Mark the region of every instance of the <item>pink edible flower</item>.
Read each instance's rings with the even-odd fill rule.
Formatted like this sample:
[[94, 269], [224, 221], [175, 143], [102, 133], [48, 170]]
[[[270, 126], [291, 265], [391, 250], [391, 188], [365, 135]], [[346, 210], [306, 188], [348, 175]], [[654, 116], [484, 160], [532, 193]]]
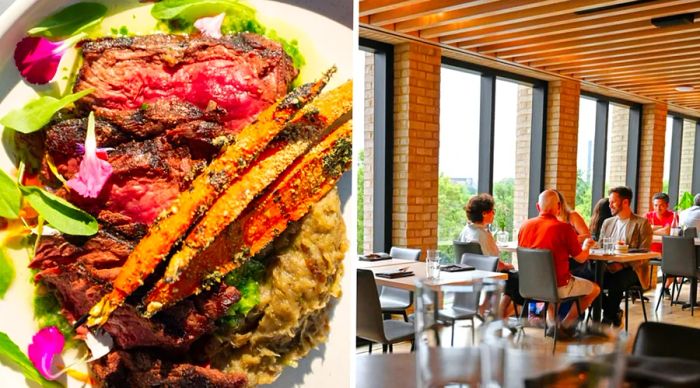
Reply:
[[225, 15], [224, 12], [213, 17], [204, 17], [199, 19], [195, 21], [194, 26], [203, 34], [217, 39], [222, 37], [221, 28]]
[[95, 198], [98, 196], [104, 185], [112, 173], [113, 169], [109, 162], [100, 158], [100, 156], [106, 157], [106, 153], [102, 152], [98, 155], [98, 150], [96, 146], [95, 125], [94, 114], [91, 112], [88, 119], [88, 125], [84, 149], [85, 149], [84, 155], [79, 167], [79, 172], [68, 181], [67, 185], [84, 197]]
[[45, 84], [51, 81], [55, 75], [62, 57], [65, 52], [86, 35], [82, 33], [66, 40], [54, 42], [42, 37], [26, 37], [17, 44], [14, 53], [14, 59], [16, 67], [27, 81], [33, 84]]
[[54, 357], [62, 352], [65, 340], [63, 334], [54, 326], [50, 326], [42, 329], [33, 336], [32, 341], [28, 348], [28, 356], [38, 371], [47, 379], [52, 380], [60, 376], [51, 373], [51, 369]]

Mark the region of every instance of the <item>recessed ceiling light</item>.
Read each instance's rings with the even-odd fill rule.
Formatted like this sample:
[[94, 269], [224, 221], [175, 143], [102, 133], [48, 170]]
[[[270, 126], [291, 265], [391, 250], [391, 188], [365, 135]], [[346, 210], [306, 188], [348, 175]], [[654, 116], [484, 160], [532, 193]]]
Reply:
[[694, 87], [691, 85], [680, 85], [675, 88], [675, 89], [680, 92], [689, 92], [694, 90]]

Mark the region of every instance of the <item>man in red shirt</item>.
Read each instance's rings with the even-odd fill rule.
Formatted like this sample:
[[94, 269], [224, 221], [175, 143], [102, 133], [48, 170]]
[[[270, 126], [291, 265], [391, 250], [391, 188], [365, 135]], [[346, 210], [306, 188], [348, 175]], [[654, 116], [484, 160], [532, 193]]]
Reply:
[[[583, 246], [579, 245], [576, 232], [571, 225], [558, 221], [557, 216], [562, 208], [557, 193], [553, 190], [546, 190], [540, 194], [537, 206], [539, 216], [526, 221], [519, 230], [518, 245], [526, 248], [547, 249], [552, 252], [557, 280], [558, 293], [561, 298], [576, 296], [581, 296], [580, 305], [585, 310], [600, 293], [599, 286], [588, 280], [571, 275], [569, 268], [569, 256], [582, 263], [586, 261], [589, 255], [589, 250], [595, 243], [589, 239], [584, 240]], [[578, 312], [574, 305], [562, 323], [562, 327], [571, 328], [578, 316]]]
[[[675, 216], [674, 212], [668, 210], [670, 197], [665, 193], [656, 193], [653, 197], [653, 208], [654, 210], [647, 213], [646, 217], [652, 227], [653, 234], [658, 235], [669, 235], [671, 225]], [[659, 242], [652, 242], [650, 250], [661, 253], [662, 244]]]

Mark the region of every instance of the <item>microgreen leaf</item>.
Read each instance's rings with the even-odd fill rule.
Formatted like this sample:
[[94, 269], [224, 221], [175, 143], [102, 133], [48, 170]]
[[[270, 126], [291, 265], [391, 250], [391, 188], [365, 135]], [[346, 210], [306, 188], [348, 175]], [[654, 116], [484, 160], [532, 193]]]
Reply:
[[0, 247], [0, 299], [2, 299], [9, 288], [13, 281], [15, 276], [15, 272], [13, 263], [7, 253], [4, 247]]
[[98, 224], [94, 217], [71, 204], [63, 199], [37, 187], [31, 186], [21, 186], [20, 189], [24, 197], [37, 212], [54, 228], [64, 233], [72, 235], [82, 235], [87, 236], [95, 234], [98, 230]]
[[19, 213], [21, 204], [21, 194], [16, 184], [13, 179], [0, 169], [0, 217], [11, 219], [15, 219], [19, 217]]
[[24, 377], [45, 387], [58, 388], [62, 387], [60, 384], [44, 379], [35, 368], [31, 361], [9, 337], [6, 333], [0, 332], [0, 362], [9, 366], [16, 366], [19, 371], [24, 375]]
[[75, 4], [71, 5], [55, 13], [43, 20], [35, 27], [28, 31], [28, 35], [39, 35], [47, 37], [66, 37], [84, 30], [100, 22], [108, 10], [104, 4], [85, 2]]
[[154, 18], [163, 20], [180, 19], [187, 21], [191, 23], [200, 18], [206, 16], [213, 16], [222, 12], [228, 13], [239, 12], [254, 13], [253, 9], [242, 4], [236, 1], [226, 0], [164, 0], [155, 4], [151, 10], [151, 14]]
[[65, 96], [60, 99], [48, 96], [43, 96], [31, 101], [21, 108], [13, 110], [0, 119], [0, 124], [23, 133], [31, 133], [39, 130], [49, 123], [54, 114], [66, 106], [93, 92], [95, 89], [87, 89], [76, 93]]

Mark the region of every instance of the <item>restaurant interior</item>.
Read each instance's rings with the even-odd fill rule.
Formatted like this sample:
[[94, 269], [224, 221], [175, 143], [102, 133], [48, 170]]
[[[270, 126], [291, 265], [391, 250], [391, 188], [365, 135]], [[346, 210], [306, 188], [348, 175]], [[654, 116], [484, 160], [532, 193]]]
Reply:
[[[524, 337], [546, 342], [548, 356], [563, 360], [577, 345], [609, 341], [617, 352], [608, 386], [699, 386], [700, 382], [700, 317], [694, 310], [700, 252], [697, 231], [673, 215], [670, 226], [651, 223], [654, 247], [637, 251], [605, 246], [599, 237], [588, 258], [601, 293], [610, 299], [611, 288], [601, 278], [615, 266], [648, 268], [649, 280], [625, 289], [617, 321], [602, 321], [599, 299], [580, 318], [575, 337], [547, 337], [547, 307], [567, 302], [529, 295], [525, 288], [557, 282], [546, 260], [533, 271], [527, 269], [539, 256], [519, 247], [518, 235], [527, 220], [538, 216], [537, 202], [543, 189], [556, 189], [588, 226], [599, 200], [611, 197], [610, 190], [624, 185], [633, 192], [629, 210], [642, 217], [657, 210], [658, 192], [675, 215], [692, 207], [700, 182], [700, 1], [599, 0], [501, 0], [359, 0], [359, 48], [355, 61], [356, 106], [362, 121], [355, 120], [354, 157], [358, 191], [357, 264], [357, 386], [439, 386], [452, 384], [492, 386], [546, 386], [570, 368], [522, 367], [540, 372], [526, 376], [504, 360]], [[527, 301], [523, 306], [503, 310], [503, 281], [510, 275], [480, 261], [484, 256], [456, 241], [466, 223], [465, 204], [479, 192], [493, 196], [493, 212], [489, 229], [499, 248], [498, 259], [520, 271], [520, 292]], [[498, 323], [505, 327], [497, 337], [510, 336], [499, 363], [494, 361], [489, 327]], [[465, 287], [478, 299], [466, 309], [453, 285]], [[594, 369], [583, 369], [566, 386], [582, 385]], [[470, 264], [477, 270], [448, 272], [447, 265]], [[442, 267], [436, 279], [425, 259], [436, 259]], [[440, 354], [440, 348], [462, 348], [462, 356]], [[550, 327], [559, 327], [561, 314], [549, 313]], [[461, 377], [438, 379], [439, 371]]]

